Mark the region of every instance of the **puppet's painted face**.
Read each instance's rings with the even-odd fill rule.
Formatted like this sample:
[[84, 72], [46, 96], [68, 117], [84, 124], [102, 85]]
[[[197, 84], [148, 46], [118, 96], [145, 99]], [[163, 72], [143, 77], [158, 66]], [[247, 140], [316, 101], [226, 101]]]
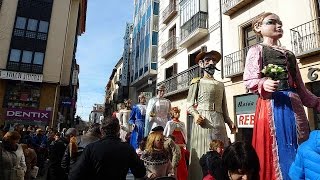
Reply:
[[213, 56], [209, 54], [210, 55], [206, 55], [203, 60], [200, 60], [199, 63], [200, 67], [207, 73], [211, 75], [213, 75], [215, 73], [216, 67], [217, 62], [215, 60]]

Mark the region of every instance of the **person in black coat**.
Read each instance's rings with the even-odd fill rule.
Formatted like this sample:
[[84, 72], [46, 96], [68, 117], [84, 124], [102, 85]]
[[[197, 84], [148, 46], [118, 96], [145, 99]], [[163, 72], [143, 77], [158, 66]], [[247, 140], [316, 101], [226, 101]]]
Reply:
[[222, 141], [218, 140], [212, 140], [210, 143], [210, 147], [209, 151], [200, 158], [199, 162], [201, 167], [202, 167], [203, 177], [207, 176], [209, 174], [215, 178], [217, 180], [222, 180], [223, 178], [222, 159], [222, 155], [224, 148], [224, 144]]
[[57, 132], [54, 137], [56, 139], [50, 143], [49, 146], [49, 154], [48, 159], [49, 157], [49, 164], [48, 171], [47, 180], [65, 180], [68, 178], [67, 177], [60, 165], [61, 164], [61, 160], [68, 144], [68, 140], [63, 137], [60, 138], [60, 133]]
[[96, 142], [90, 144], [86, 147], [81, 155], [77, 161], [71, 169], [69, 175], [69, 180], [88, 180], [86, 179], [95, 180], [105, 179], [116, 180], [125, 180], [129, 169], [130, 168], [132, 174], [137, 178], [141, 178], [145, 176], [146, 170], [144, 166], [143, 161], [141, 161], [133, 148], [130, 144], [122, 142], [119, 137], [120, 133], [120, 128], [119, 121], [115, 118], [110, 117], [106, 117], [104, 121], [102, 122], [101, 127], [102, 132], [105, 136], [100, 140]]
[[[100, 124], [96, 123], [95, 123], [91, 125], [90, 126], [87, 132], [83, 135], [76, 138], [77, 142], [76, 143], [76, 148], [74, 153], [72, 153], [72, 148], [69, 143], [67, 147], [66, 149], [61, 162], [61, 166], [64, 170], [66, 174], [68, 174], [70, 169], [71, 169], [87, 145], [94, 142], [99, 140], [101, 137]], [[71, 155], [70, 153], [71, 151]]]

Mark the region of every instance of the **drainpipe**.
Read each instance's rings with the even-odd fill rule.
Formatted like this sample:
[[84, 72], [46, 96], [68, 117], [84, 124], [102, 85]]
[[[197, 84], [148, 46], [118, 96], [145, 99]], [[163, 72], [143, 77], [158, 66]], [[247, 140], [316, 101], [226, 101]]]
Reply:
[[223, 80], [224, 76], [224, 69], [223, 65], [224, 67], [223, 59], [224, 55], [223, 57], [223, 37], [222, 22], [222, 0], [219, 0], [220, 12], [220, 39], [221, 53], [220, 51], [221, 55], [221, 77]]

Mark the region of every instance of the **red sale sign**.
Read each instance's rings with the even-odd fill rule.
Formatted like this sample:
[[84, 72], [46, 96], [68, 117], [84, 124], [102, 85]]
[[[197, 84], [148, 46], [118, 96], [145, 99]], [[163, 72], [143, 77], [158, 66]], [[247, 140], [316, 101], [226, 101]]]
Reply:
[[238, 128], [253, 128], [254, 124], [254, 119], [255, 115], [254, 113], [252, 114], [241, 114], [237, 115], [237, 122]]

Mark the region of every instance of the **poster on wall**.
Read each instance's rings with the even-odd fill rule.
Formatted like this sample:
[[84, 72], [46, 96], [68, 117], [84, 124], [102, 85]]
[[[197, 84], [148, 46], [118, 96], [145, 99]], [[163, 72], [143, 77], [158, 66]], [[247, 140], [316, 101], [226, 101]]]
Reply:
[[254, 124], [254, 120], [256, 105], [258, 95], [252, 94], [248, 94], [250, 95], [244, 95], [235, 97], [235, 109], [236, 113], [237, 127], [240, 128], [253, 128]]

